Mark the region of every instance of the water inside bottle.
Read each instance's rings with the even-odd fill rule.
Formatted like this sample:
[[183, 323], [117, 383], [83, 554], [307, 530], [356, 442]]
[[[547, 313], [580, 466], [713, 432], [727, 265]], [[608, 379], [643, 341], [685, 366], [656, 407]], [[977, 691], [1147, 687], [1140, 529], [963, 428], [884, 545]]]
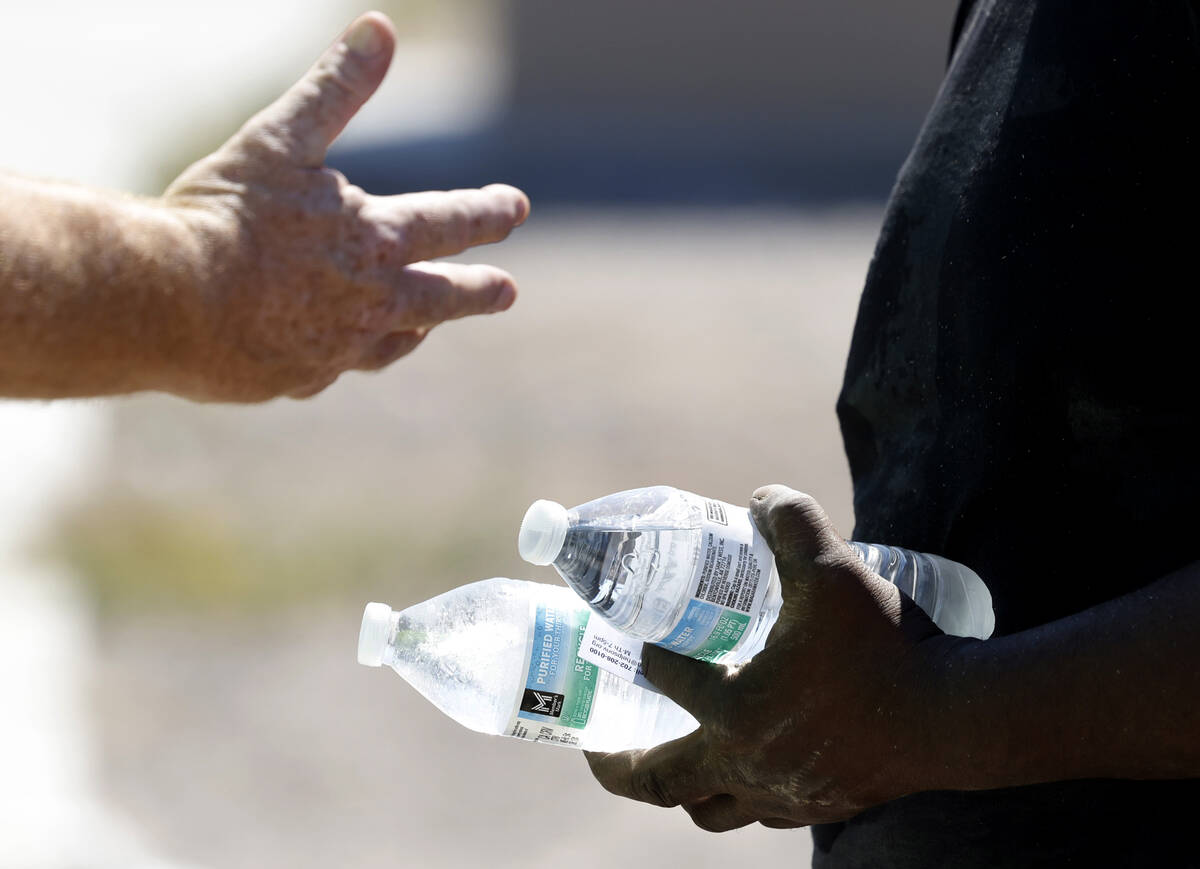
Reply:
[[692, 575], [700, 543], [692, 529], [617, 530], [575, 527], [568, 532], [555, 566], [566, 582], [597, 612], [618, 629], [639, 637], [658, 638], [666, 635], [675, 624], [687, 603], [688, 595], [687, 580]]
[[473, 586], [462, 587], [400, 612], [389, 658], [386, 662], [411, 685], [446, 714], [468, 728], [492, 734], [511, 710], [511, 698], [499, 692], [502, 687], [513, 683], [514, 669], [526, 664], [528, 602], [504, 587], [487, 598], [469, 594]]

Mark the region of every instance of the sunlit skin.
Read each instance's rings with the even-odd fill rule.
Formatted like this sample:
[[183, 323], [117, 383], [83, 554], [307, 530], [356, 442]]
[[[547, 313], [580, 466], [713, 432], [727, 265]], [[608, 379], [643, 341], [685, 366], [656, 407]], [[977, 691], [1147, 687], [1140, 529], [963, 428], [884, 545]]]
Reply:
[[510, 186], [382, 197], [369, 195], [323, 164], [327, 148], [381, 83], [396, 45], [391, 23], [373, 12], [355, 21], [292, 88], [250, 120], [222, 148], [188, 168], [159, 198], [140, 198], [59, 183], [0, 174], [0, 396], [50, 398], [162, 390], [196, 400], [241, 402], [314, 395], [349, 369], [379, 369], [413, 350], [434, 326], [449, 319], [506, 310], [517, 296], [514, 278], [494, 266], [428, 262], [485, 243], [500, 241], [525, 220], [531, 206], [522, 192]]
[[703, 830], [724, 831], [756, 822], [775, 828], [843, 820], [879, 803], [924, 790], [976, 790], [1080, 778], [1186, 778], [1200, 775], [1200, 590], [1200, 562], [1121, 598], [1035, 629], [986, 641], [947, 637], [896, 589], [859, 562], [815, 499], [778, 485], [754, 493], [751, 514], [776, 555], [785, 601], [763, 651], [738, 669], [703, 663], [649, 645], [643, 651], [647, 677], [702, 724], [693, 734], [646, 751], [587, 755], [599, 783], [613, 793], [663, 807], [681, 806]]

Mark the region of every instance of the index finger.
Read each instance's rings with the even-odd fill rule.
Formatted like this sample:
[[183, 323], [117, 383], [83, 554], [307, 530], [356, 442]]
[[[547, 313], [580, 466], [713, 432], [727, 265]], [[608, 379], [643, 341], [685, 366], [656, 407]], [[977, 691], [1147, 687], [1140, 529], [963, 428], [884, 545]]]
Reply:
[[527, 218], [530, 208], [529, 200], [520, 189], [503, 184], [493, 184], [482, 188], [411, 193], [385, 197], [372, 197], [363, 207], [360, 216], [394, 238], [405, 261], [414, 262], [457, 254], [473, 246], [501, 241]]
[[729, 672], [724, 666], [694, 659], [647, 643], [642, 649], [641, 659], [644, 677], [666, 696], [693, 715], [702, 725], [715, 720], [730, 703], [728, 693], [731, 689]]
[[688, 735], [650, 749], [610, 753], [583, 752], [593, 774], [605, 789], [616, 795], [662, 807], [671, 807], [706, 797], [716, 792], [717, 777], [711, 764], [706, 762], [707, 750], [706, 738], [702, 728]]

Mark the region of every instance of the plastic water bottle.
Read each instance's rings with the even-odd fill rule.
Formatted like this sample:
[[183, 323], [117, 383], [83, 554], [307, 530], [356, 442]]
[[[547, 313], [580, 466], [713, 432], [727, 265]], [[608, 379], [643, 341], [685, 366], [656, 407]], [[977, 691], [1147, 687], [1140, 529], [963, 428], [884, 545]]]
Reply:
[[[537, 565], [553, 564], [564, 580], [590, 607], [617, 630], [633, 638], [703, 660], [739, 663], [760, 651], [783, 603], [773, 555], [746, 509], [662, 485], [615, 493], [568, 510], [554, 501], [537, 500], [528, 510], [520, 527], [519, 548], [522, 558]], [[855, 542], [849, 544], [871, 569], [899, 587], [948, 634], [987, 638], [995, 627], [990, 594], [978, 576], [964, 566], [939, 557], [888, 546]]]
[[620, 678], [577, 657], [590, 612], [568, 588], [495, 577], [466, 585], [399, 612], [381, 603], [366, 604], [358, 644], [358, 662], [368, 666], [390, 666], [445, 714], [474, 731], [560, 745], [606, 751], [648, 747], [688, 734], [698, 726], [695, 718], [662, 694]]

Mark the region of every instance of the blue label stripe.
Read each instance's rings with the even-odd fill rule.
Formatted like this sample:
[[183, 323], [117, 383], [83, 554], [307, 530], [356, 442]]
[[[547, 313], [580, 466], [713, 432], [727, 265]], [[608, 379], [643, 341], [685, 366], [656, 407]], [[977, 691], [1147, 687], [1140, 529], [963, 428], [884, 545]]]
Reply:
[[704, 645], [718, 623], [725, 610], [720, 606], [693, 599], [689, 602], [688, 606], [673, 632], [657, 644], [663, 647], [682, 654], [689, 654]]

